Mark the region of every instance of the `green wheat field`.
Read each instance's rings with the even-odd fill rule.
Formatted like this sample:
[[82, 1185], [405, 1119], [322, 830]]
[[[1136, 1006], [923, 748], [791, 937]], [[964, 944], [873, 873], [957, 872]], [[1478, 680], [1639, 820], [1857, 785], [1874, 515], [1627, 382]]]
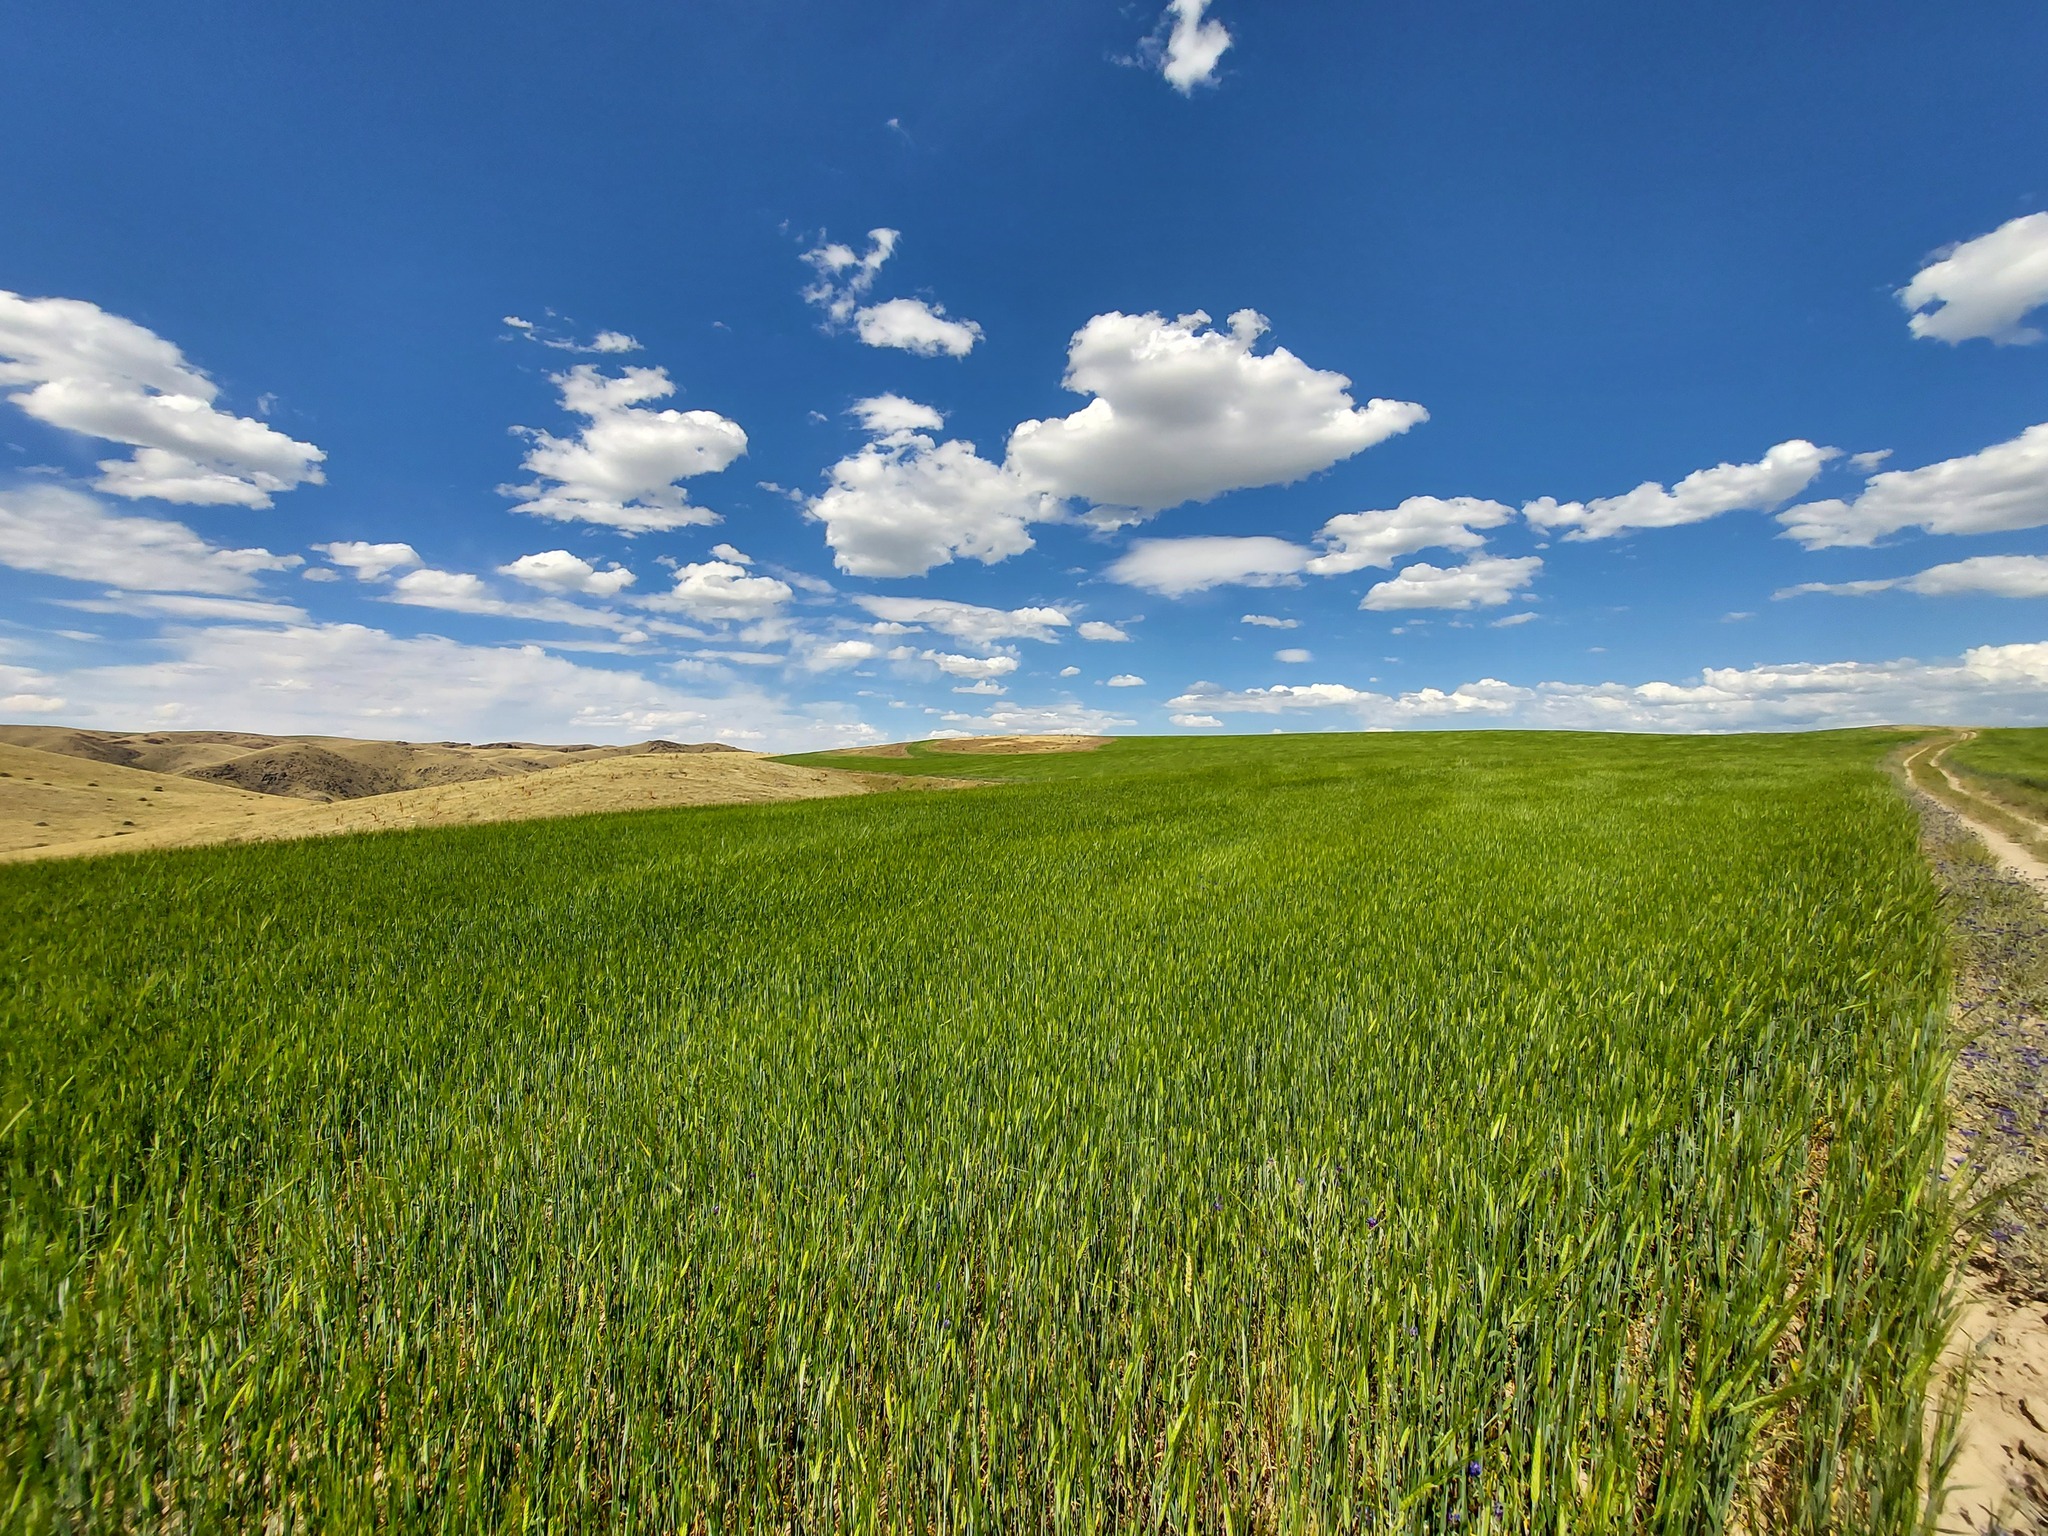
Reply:
[[1940, 1178], [1950, 1055], [1937, 898], [1878, 734], [1676, 739], [1482, 733], [1118, 741], [1098, 753], [1002, 758], [922, 755], [872, 766], [1000, 780], [978, 789], [396, 834], [0, 867], [0, 1524], [15, 1531], [1919, 1532], [1942, 1455], [1938, 1372], [1958, 1211]]

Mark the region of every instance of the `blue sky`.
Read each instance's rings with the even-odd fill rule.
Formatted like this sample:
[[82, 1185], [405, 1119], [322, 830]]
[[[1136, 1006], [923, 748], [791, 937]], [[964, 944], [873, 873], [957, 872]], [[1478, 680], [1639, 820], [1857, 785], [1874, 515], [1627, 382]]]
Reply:
[[2038, 4], [1676, 7], [1466, 4], [785, 3], [147, 8], [74, 0], [9, 10], [0, 75], [0, 718], [111, 727], [213, 727], [422, 738], [716, 738], [775, 748], [1011, 730], [1215, 731], [1502, 724], [1685, 730], [2048, 716], [2048, 117], [2039, 109], [2048, 15]]

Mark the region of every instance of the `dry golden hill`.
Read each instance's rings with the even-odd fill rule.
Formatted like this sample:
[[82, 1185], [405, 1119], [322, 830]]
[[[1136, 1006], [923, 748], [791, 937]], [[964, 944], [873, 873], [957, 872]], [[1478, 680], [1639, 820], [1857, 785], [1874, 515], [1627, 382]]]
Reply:
[[735, 750], [718, 743], [689, 745], [659, 740], [625, 747], [498, 742], [479, 745], [454, 742], [413, 743], [312, 736], [279, 736], [223, 731], [169, 732], [109, 732], [56, 726], [0, 725], [0, 743], [155, 773], [184, 775], [270, 795], [326, 802], [394, 793], [433, 785], [499, 778], [618, 756], [725, 753]]
[[0, 859], [39, 857], [59, 847], [132, 846], [131, 839], [154, 836], [170, 830], [269, 816], [296, 804], [231, 787], [195, 781], [166, 771], [150, 772], [82, 757], [46, 752], [0, 742]]
[[965, 781], [793, 766], [738, 752], [619, 752], [528, 772], [317, 804], [0, 743], [0, 861], [542, 818], [642, 809], [763, 802], [863, 794], [886, 790], [964, 788]]

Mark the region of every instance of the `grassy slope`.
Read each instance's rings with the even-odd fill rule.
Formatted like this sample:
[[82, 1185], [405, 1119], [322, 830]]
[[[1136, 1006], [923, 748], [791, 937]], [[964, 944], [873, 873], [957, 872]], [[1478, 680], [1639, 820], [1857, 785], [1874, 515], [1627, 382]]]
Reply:
[[317, 1527], [482, 1528], [526, 1514], [565, 1527], [807, 1522], [812, 1528], [947, 1511], [991, 1529], [1051, 1521], [1412, 1527], [1714, 1530], [1746, 1498], [1793, 1528], [1905, 1529], [1949, 1220], [1935, 1195], [1945, 1069], [1932, 891], [1869, 736], [1695, 740], [1480, 734], [1122, 742], [1092, 755], [891, 761], [1018, 783], [974, 792], [615, 817], [0, 869], [0, 1117], [7, 1194], [0, 1285], [0, 1497], [39, 1525], [88, 1504], [138, 1520], [169, 1499], [200, 1529], [283, 1507]]
[[1951, 749], [1945, 760], [1952, 769], [1984, 791], [2038, 821], [2048, 819], [2048, 728], [1989, 729]]

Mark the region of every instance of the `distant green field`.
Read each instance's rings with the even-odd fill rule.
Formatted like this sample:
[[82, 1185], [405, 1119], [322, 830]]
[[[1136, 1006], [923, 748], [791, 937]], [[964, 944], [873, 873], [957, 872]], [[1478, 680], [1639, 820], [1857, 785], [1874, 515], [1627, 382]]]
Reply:
[[1941, 1339], [1952, 1211], [1939, 1182], [1947, 1069], [1940, 931], [1910, 812], [1876, 765], [1889, 741], [1862, 734], [1734, 740], [1483, 734], [1130, 741], [1076, 757], [918, 759], [888, 765], [1016, 781], [975, 791], [623, 816], [0, 867], [0, 1160], [0, 1511], [16, 1530], [451, 1531], [1911, 1531], [1922, 1504], [1923, 1398]]
[[1948, 750], [1945, 761], [1949, 767], [1981, 789], [2038, 819], [2048, 818], [2048, 729], [1988, 729]]

